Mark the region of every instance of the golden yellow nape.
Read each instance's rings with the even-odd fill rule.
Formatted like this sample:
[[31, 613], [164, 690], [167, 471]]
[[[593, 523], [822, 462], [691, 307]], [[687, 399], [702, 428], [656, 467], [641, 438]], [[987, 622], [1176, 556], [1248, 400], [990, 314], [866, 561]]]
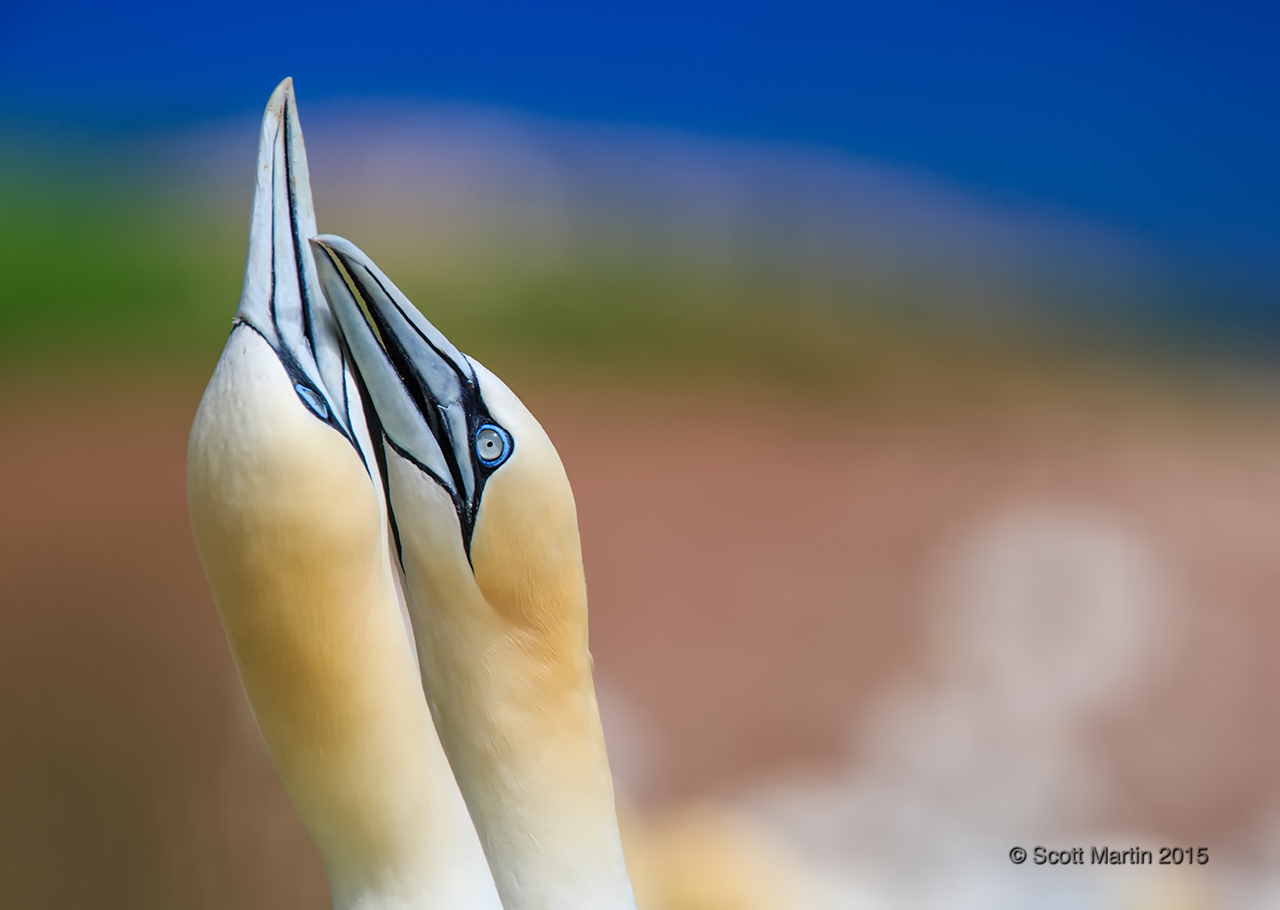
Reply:
[[194, 535], [245, 691], [285, 787], [325, 861], [336, 908], [474, 907], [495, 910], [500, 906], [480, 845], [428, 714], [393, 575], [382, 484], [353, 374], [343, 356], [337, 330], [317, 285], [307, 240], [315, 233], [303, 146], [288, 81], [273, 96], [264, 119], [245, 287], [235, 325], [196, 415], [188, 451], [188, 497]]
[[555, 451], [537, 423], [493, 377], [477, 365], [492, 415], [509, 430], [515, 442], [510, 460], [486, 480], [467, 560], [455, 506], [438, 483], [392, 449], [388, 450], [389, 491], [400, 535], [407, 596], [418, 642], [423, 681], [441, 738], [482, 839], [507, 910], [526, 907], [603, 908], [634, 907], [618, 834], [612, 786], [595, 697], [587, 641], [586, 595], [572, 494]]

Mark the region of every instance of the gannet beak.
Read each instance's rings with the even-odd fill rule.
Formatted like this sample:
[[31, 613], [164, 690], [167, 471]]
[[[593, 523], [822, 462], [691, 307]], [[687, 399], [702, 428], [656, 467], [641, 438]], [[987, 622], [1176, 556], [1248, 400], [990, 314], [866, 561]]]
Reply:
[[413, 305], [360, 249], [340, 236], [322, 235], [311, 240], [322, 286], [380, 420], [386, 438], [396, 451], [429, 473], [453, 496], [468, 544], [478, 496], [477, 472], [471, 456], [472, 438], [487, 416], [472, 365]]
[[243, 291], [235, 318], [258, 332], [273, 347], [289, 374], [299, 397], [316, 416], [337, 426], [346, 435], [350, 430], [344, 399], [345, 391], [343, 356], [339, 335], [317, 278], [313, 255], [308, 242], [317, 232], [305, 150], [291, 78], [287, 78], [273, 91], [262, 121], [256, 181]]

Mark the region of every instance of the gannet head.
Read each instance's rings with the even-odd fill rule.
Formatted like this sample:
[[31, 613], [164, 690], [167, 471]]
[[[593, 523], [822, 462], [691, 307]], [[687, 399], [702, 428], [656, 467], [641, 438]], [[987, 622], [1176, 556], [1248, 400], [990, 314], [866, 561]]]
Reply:
[[431, 905], [497, 908], [497, 897], [469, 817], [430, 721], [401, 610], [391, 561], [381, 475], [366, 424], [360, 390], [317, 278], [309, 241], [316, 229], [305, 155], [291, 81], [286, 79], [273, 94], [263, 119], [244, 287], [233, 328], [193, 423], [188, 452], [188, 500], [193, 531], [244, 689], [283, 783], [325, 862], [336, 907], [369, 910]]
[[[417, 469], [422, 481], [440, 492], [430, 513], [449, 536], [429, 542], [438, 557], [448, 551], [455, 565], [469, 564], [474, 583], [490, 604], [524, 614], [537, 608], [559, 581], [580, 582], [582, 573], [573, 494], [555, 448], [537, 420], [497, 376], [457, 349], [413, 305], [363, 252], [344, 238], [324, 234], [314, 239], [319, 274], [363, 381], [388, 452]], [[392, 496], [393, 535], [400, 533]]]
[[634, 907], [618, 835], [612, 788], [593, 687], [587, 637], [587, 602], [574, 498], [561, 461], [541, 425], [500, 379], [456, 348], [425, 318], [366, 255], [343, 238], [324, 234], [313, 241], [320, 279], [372, 405], [373, 436], [380, 436], [389, 511], [419, 653], [423, 685], [439, 733], [481, 838], [505, 907]]

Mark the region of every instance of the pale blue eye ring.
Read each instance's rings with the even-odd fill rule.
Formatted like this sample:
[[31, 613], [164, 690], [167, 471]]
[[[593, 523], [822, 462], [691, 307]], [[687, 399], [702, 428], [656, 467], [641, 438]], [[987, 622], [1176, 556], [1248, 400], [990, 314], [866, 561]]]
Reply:
[[294, 389], [301, 399], [316, 416], [323, 420], [327, 420], [329, 412], [323, 397], [315, 390], [302, 383], [295, 383]]
[[475, 448], [476, 454], [481, 463], [490, 467], [495, 467], [507, 458], [511, 450], [511, 440], [506, 431], [494, 424], [483, 425], [475, 434]]

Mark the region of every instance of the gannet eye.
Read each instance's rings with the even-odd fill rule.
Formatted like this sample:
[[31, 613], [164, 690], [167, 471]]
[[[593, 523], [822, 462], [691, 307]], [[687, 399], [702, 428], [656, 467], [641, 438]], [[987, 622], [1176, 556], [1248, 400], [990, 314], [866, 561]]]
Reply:
[[490, 467], [495, 467], [505, 459], [509, 453], [511, 448], [510, 438], [506, 432], [498, 426], [490, 424], [482, 427], [477, 433], [475, 439], [475, 448], [477, 456], [482, 463]]
[[323, 398], [316, 391], [301, 383], [296, 383], [295, 390], [304, 403], [322, 420], [328, 420], [328, 408]]

